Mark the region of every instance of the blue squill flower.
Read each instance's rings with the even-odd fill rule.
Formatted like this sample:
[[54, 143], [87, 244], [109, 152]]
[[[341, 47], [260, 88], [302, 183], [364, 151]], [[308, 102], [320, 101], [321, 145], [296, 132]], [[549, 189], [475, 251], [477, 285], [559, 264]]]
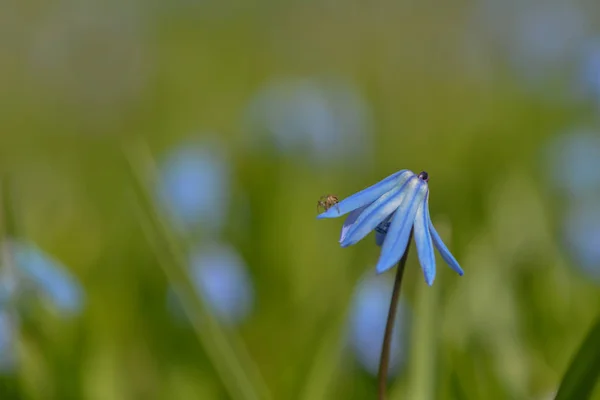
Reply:
[[[373, 375], [377, 375], [381, 352], [382, 342], [382, 334], [385, 330], [393, 284], [393, 280], [384, 275], [367, 274], [358, 284], [354, 296], [350, 321], [349, 342], [357, 360], [366, 371]], [[410, 310], [402, 298], [395, 316], [393, 333], [390, 346], [390, 372], [396, 375], [407, 360], [408, 350], [408, 338], [410, 331]]]
[[[189, 257], [190, 267], [190, 278], [198, 294], [203, 300], [213, 314], [225, 324], [233, 325], [240, 323], [248, 317], [252, 311], [254, 303], [254, 287], [245, 262], [235, 248], [229, 245], [214, 242], [203, 245], [194, 249]], [[167, 295], [167, 306], [177, 319], [185, 316], [183, 309], [176, 295], [176, 287], [171, 287]]]
[[157, 188], [158, 199], [165, 207], [170, 217], [174, 218], [183, 228], [190, 229], [200, 226], [209, 231], [218, 231], [222, 229], [227, 217], [231, 190], [230, 167], [226, 155], [222, 150], [220, 142], [208, 140], [204, 141], [198, 141], [190, 140], [179, 145], [168, 153], [161, 167], [160, 183]]
[[427, 284], [432, 286], [436, 272], [435, 257], [433, 247], [437, 248], [445, 262], [461, 276], [463, 271], [438, 234], [431, 221], [428, 208], [429, 193], [427, 172], [421, 172], [418, 176], [409, 170], [401, 170], [389, 176], [378, 183], [359, 192], [341, 201], [317, 217], [320, 218], [334, 218], [349, 213], [342, 228], [340, 243], [342, 247], [353, 245], [362, 239], [373, 230], [377, 231], [376, 242], [382, 247], [381, 254], [376, 267], [377, 272], [381, 273], [393, 267], [401, 258], [406, 250], [413, 227], [418, 256]]
[[26, 242], [16, 241], [8, 241], [3, 243], [4, 249], [9, 251], [14, 261], [16, 274], [12, 275], [6, 275], [4, 270], [0, 272], [0, 306], [11, 300], [15, 296], [21, 298], [29, 293], [39, 294], [46, 300], [45, 304], [51, 304], [64, 316], [70, 316], [79, 314], [85, 306], [85, 291], [77, 279], [69, 273], [67, 267], [34, 245]]

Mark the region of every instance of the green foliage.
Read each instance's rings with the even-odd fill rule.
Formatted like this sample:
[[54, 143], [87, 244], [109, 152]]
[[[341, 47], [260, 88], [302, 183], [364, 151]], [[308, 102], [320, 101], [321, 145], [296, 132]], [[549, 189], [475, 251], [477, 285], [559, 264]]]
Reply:
[[[408, 363], [390, 385], [390, 399], [545, 399], [555, 393], [567, 366], [574, 359], [558, 396], [589, 388], [599, 368], [589, 349], [575, 354], [583, 333], [600, 310], [599, 284], [584, 276], [569, 258], [560, 243], [561, 200], [545, 191], [545, 176], [539, 162], [540, 149], [553, 134], [589, 118], [588, 111], [560, 104], [555, 93], [535, 95], [523, 90], [499, 65], [485, 72], [465, 61], [456, 36], [466, 35], [462, 7], [438, 5], [447, 21], [432, 20], [430, 4], [412, 4], [410, 13], [389, 2], [389, 10], [357, 2], [345, 7], [298, 2], [263, 2], [254, 9], [243, 2], [209, 2], [198, 9], [184, 1], [123, 4], [107, 2], [105, 8], [79, 11], [105, 24], [89, 28], [47, 5], [34, 12], [16, 8], [14, 19], [0, 15], [1, 26], [23, 26], [30, 35], [16, 35], [0, 65], [0, 121], [0, 178], [10, 178], [13, 207], [8, 208], [3, 186], [2, 233], [26, 238], [66, 264], [86, 289], [88, 300], [82, 316], [61, 321], [50, 307], [36, 303], [21, 316], [15, 348], [20, 362], [13, 373], [0, 373], [0, 399], [178, 400], [197, 399], [374, 399], [377, 380], [362, 370], [349, 350], [346, 334], [353, 292], [363, 273], [372, 272], [378, 249], [367, 240], [344, 250], [337, 245], [341, 220], [316, 221], [315, 201], [325, 193], [347, 196], [402, 168], [430, 172], [431, 217], [466, 272], [461, 278], [440, 263], [434, 288], [426, 287], [414, 254], [409, 257], [402, 291], [412, 316]], [[184, 236], [161, 215], [152, 197], [155, 164], [169, 148], [190, 137], [210, 134], [222, 141], [231, 157], [234, 195], [222, 239], [236, 247], [249, 266], [257, 297], [250, 319], [234, 327], [224, 326], [213, 317], [190, 283], [185, 268], [185, 251], [206, 238], [203, 234]], [[249, 101], [270, 77], [327, 77], [332, 75], [355, 83], [373, 112], [373, 156], [322, 165], [303, 155], [282, 156], [273, 150], [251, 151], [245, 144], [253, 139], [241, 123]], [[175, 285], [189, 325], [178, 321], [168, 311], [164, 301], [169, 286]], [[41, 40], [53, 36], [44, 29], [66, 32], [75, 42]], [[68, 50], [53, 59], [37, 41]], [[598, 345], [598, 323], [582, 347]], [[600, 399], [597, 387], [591, 398]]]
[[600, 318], [598, 318], [585, 337], [564, 376], [556, 396], [556, 400], [571, 399], [590, 399], [595, 386], [600, 382]]

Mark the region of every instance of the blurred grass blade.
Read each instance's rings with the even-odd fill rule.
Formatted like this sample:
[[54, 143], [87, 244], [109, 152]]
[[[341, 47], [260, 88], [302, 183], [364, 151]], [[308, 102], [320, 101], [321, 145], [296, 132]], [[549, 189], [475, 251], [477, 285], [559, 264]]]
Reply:
[[324, 336], [319, 347], [307, 376], [307, 381], [299, 397], [302, 400], [327, 400], [331, 398], [330, 394], [333, 388], [335, 382], [335, 378], [340, 374], [340, 367], [343, 356], [345, 327], [347, 327], [347, 322], [351, 307], [347, 307], [344, 312], [334, 319], [329, 329]]
[[410, 337], [410, 356], [407, 373], [409, 380], [408, 390], [404, 391], [400, 382], [394, 385], [389, 398], [395, 400], [405, 399], [432, 400], [436, 398], [436, 387], [435, 378], [437, 365], [438, 329], [437, 322], [438, 296], [441, 285], [437, 284], [429, 287], [421, 279], [418, 283], [416, 306], [413, 316], [414, 325]]
[[[0, 267], [4, 268], [1, 272], [7, 281], [17, 280], [17, 268], [14, 261], [13, 246], [10, 245], [10, 241], [16, 239], [18, 232], [17, 220], [15, 210], [15, 196], [10, 175], [6, 174], [0, 177]], [[0, 307], [4, 307], [2, 311], [6, 311], [10, 322], [11, 333], [13, 337], [18, 338], [20, 334], [20, 328], [15, 301], [16, 296], [7, 292], [6, 297], [0, 292]], [[22, 346], [16, 346], [14, 350], [15, 357], [19, 357], [22, 350]], [[0, 291], [3, 290], [0, 286]]]
[[[12, 280], [16, 280], [17, 272], [13, 254], [13, 248], [10, 244], [11, 241], [16, 239], [18, 232], [15, 213], [15, 205], [14, 192], [11, 179], [7, 174], [0, 178], [0, 241], [1, 263], [4, 268], [3, 272], [5, 279]], [[5, 305], [10, 313], [13, 321], [16, 321], [16, 313], [13, 302], [15, 296], [9, 296]]]
[[252, 359], [239, 338], [232, 332], [222, 327], [208, 309], [205, 303], [191, 282], [186, 254], [182, 247], [182, 240], [174, 235], [165, 219], [154, 204], [150, 188], [155, 176], [154, 163], [149, 151], [142, 142], [134, 145], [125, 146], [124, 151], [132, 177], [135, 200], [135, 210], [139, 215], [139, 220], [149, 241], [155, 252], [168, 280], [172, 284], [185, 312], [191, 323], [199, 340], [231, 398], [236, 399], [271, 399], [269, 391]]
[[600, 379], [600, 316], [596, 321], [589, 331], [585, 339], [584, 339], [563, 378], [555, 398], [557, 400], [585, 400], [590, 398], [595, 386], [599, 383]]
[[468, 391], [464, 388], [456, 371], [452, 371], [450, 374], [450, 378], [449, 393], [450, 394], [449, 398], [456, 400], [464, 400], [469, 399]]

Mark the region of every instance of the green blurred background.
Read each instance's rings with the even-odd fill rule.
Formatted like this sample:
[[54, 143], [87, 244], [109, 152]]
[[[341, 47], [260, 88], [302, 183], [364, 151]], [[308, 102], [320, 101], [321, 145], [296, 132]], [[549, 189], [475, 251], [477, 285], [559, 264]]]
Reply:
[[551, 399], [573, 355], [600, 310], [600, 36], [600, 5], [590, 2], [473, 0], [460, 2], [363, 1], [67, 1], [10, 1], [0, 4], [0, 166], [2, 185], [3, 262], [0, 277], [0, 399], [375, 399], [376, 370], [393, 271], [376, 277], [374, 270], [379, 251], [371, 237], [345, 250], [337, 245], [342, 220], [316, 220], [316, 200], [326, 193], [345, 197], [403, 168], [429, 171], [432, 221], [466, 272], [459, 278], [439, 260], [435, 286], [426, 286], [413, 250], [407, 265], [392, 361], [390, 399]]

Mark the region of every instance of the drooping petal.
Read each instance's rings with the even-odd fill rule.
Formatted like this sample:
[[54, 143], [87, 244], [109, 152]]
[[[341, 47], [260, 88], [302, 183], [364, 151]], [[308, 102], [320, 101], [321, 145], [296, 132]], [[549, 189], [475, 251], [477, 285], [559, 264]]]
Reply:
[[[342, 247], [346, 247], [356, 243], [362, 239], [401, 205], [407, 191], [407, 182], [403, 185], [396, 187], [384, 194], [364, 210], [359, 216], [354, 224], [350, 227], [341, 243]], [[415, 177], [410, 180], [418, 179]]]
[[318, 219], [339, 217], [356, 209], [370, 204], [395, 187], [403, 184], [410, 178], [416, 174], [408, 170], [401, 170], [387, 177], [381, 181], [363, 190], [340, 201], [337, 205], [318, 215]]
[[364, 206], [350, 212], [346, 218], [342, 227], [340, 238], [339, 242], [342, 242], [346, 236], [346, 235], [348, 231], [354, 224], [359, 216], [367, 207], [368, 206]]
[[428, 188], [427, 184], [423, 181], [415, 177], [408, 184], [404, 198], [393, 219], [387, 234], [387, 237], [383, 244], [380, 258], [376, 267], [377, 272], [381, 273], [387, 270], [400, 260], [406, 248], [411, 230], [414, 224], [416, 212], [419, 206], [422, 202], [427, 192]]
[[375, 230], [376, 233], [375, 238], [377, 246], [381, 247], [387, 235], [387, 232], [391, 223], [392, 218], [395, 214], [395, 212], [391, 214], [388, 217], [376, 227]]
[[457, 261], [448, 249], [435, 229], [430, 218], [429, 219], [429, 228], [432, 238], [434, 246], [435, 246], [443, 259], [451, 268], [461, 276], [464, 274], [464, 273]]
[[429, 194], [427, 194], [425, 198], [421, 203], [417, 210], [414, 225], [414, 236], [419, 260], [425, 277], [426, 283], [430, 286], [432, 285], [435, 278], [436, 272], [435, 255], [431, 236], [429, 228], [429, 221], [428, 202]]

